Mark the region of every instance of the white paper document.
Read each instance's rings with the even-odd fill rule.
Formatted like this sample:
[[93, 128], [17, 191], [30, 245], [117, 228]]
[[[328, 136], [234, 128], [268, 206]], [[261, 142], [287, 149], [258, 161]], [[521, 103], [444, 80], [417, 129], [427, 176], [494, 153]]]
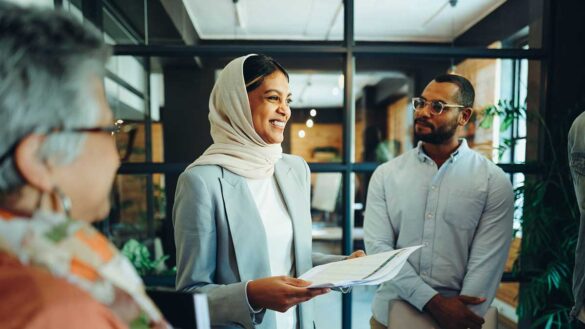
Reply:
[[299, 278], [313, 283], [308, 288], [338, 288], [349, 287], [359, 285], [376, 285], [393, 279], [400, 271], [407, 261], [409, 257], [413, 252], [423, 246], [419, 245], [362, 257], [316, 266], [299, 277]]

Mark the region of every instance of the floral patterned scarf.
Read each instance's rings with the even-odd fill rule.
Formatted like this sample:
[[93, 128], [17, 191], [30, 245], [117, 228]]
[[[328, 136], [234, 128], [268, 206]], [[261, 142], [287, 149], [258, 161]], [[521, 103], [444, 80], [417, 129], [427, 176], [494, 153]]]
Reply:
[[150, 321], [157, 322], [162, 319], [162, 315], [156, 306], [146, 294], [142, 281], [129, 261], [105, 237], [88, 223], [69, 219], [63, 214], [57, 214], [43, 211], [39, 211], [30, 218], [14, 217], [10, 214], [0, 210], [0, 249], [18, 258], [23, 264], [45, 268], [57, 277], [61, 277], [91, 294], [97, 301], [109, 306], [115, 299], [115, 286], [130, 295]]

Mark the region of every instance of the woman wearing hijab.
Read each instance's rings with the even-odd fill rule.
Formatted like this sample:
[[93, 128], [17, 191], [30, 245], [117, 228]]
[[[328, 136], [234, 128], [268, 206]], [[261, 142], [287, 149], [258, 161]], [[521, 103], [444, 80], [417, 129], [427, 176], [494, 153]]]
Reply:
[[166, 327], [159, 311], [146, 295], [142, 281], [128, 260], [100, 233], [90, 224], [107, 217], [110, 207], [110, 190], [120, 162], [112, 134], [118, 132], [120, 127], [113, 124], [113, 116], [106, 100], [103, 83], [104, 68], [110, 50], [103, 42], [102, 35], [65, 14], [49, 10], [25, 8], [0, 2], [0, 156], [0, 328], [57, 328], [118, 329], [127, 328], [142, 315], [154, 325]]
[[[177, 247], [177, 289], [204, 293], [208, 296], [212, 324], [224, 328], [314, 328], [312, 304], [303, 302], [329, 291], [328, 289], [307, 289], [309, 282], [295, 278], [314, 266], [344, 259], [348, 257], [312, 253], [310, 202], [310, 174], [308, 166], [302, 158], [282, 153], [283, 132], [290, 116], [288, 75], [284, 68], [274, 60], [263, 55], [249, 55], [234, 59], [221, 72], [211, 93], [209, 119], [214, 143], [179, 176], [173, 213], [175, 240]], [[358, 257], [365, 254], [359, 250], [349, 257]]]

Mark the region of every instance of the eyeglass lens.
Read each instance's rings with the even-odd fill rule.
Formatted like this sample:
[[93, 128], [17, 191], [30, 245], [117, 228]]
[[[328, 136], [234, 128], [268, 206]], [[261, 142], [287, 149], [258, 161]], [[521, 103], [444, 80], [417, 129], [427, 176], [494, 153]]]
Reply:
[[444, 104], [439, 101], [433, 100], [435, 101], [427, 101], [421, 98], [413, 98], [413, 106], [415, 110], [419, 110], [425, 107], [427, 103], [430, 103], [430, 107], [432, 111], [433, 112], [437, 114], [441, 113], [443, 111], [444, 105]]

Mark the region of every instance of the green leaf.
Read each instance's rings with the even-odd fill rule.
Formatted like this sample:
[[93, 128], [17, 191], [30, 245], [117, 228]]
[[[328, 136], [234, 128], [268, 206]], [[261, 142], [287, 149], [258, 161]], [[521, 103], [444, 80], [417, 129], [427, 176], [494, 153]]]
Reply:
[[165, 255], [157, 259], [152, 259], [149, 251], [147, 247], [143, 244], [134, 239], [129, 239], [124, 245], [122, 249], [122, 253], [128, 258], [135, 268], [140, 275], [147, 275], [155, 273], [159, 265], [170, 257]]
[[496, 106], [492, 105], [490, 105], [483, 110], [483, 118], [479, 125], [479, 127], [486, 129], [487, 129], [491, 128], [495, 116], [498, 115], [498, 110]]

